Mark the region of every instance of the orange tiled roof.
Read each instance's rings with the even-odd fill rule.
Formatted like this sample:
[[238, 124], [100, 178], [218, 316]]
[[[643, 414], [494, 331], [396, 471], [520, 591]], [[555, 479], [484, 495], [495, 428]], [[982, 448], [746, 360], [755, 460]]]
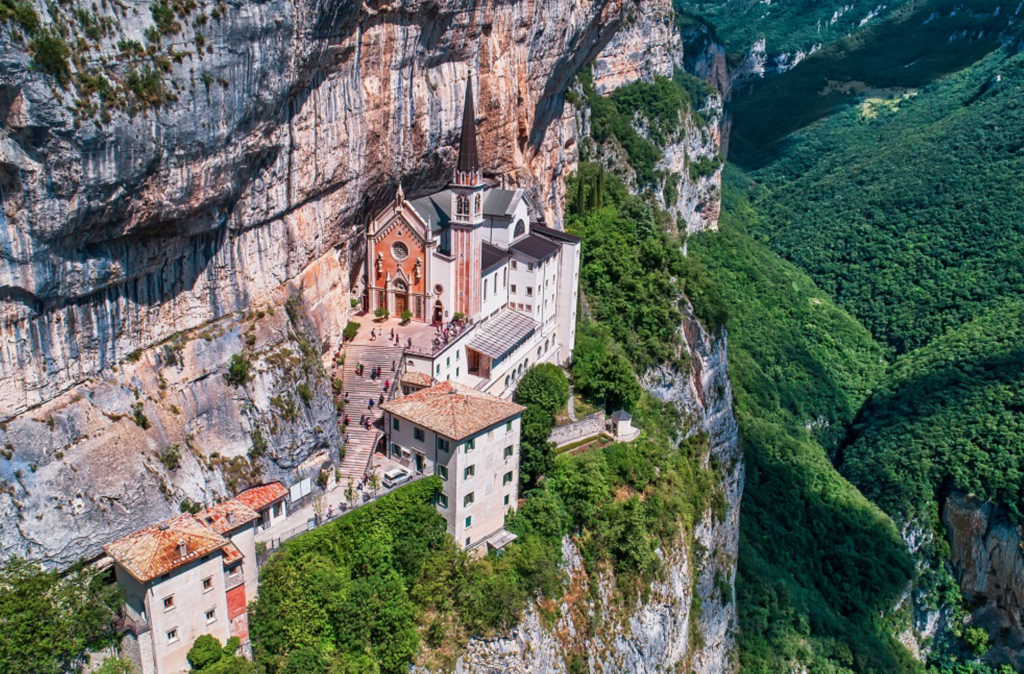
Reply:
[[[223, 547], [229, 543], [225, 538], [195, 519], [191, 514], [185, 513], [156, 525], [145, 528], [104, 546], [104, 551], [139, 581], [145, 583], [167, 572]], [[185, 543], [185, 556], [181, 554], [180, 543]]]
[[250, 488], [238, 494], [233, 500], [240, 502], [255, 511], [259, 511], [284, 498], [288, 494], [288, 490], [279, 482], [270, 483]]
[[232, 543], [228, 543], [224, 548], [223, 566], [227, 567], [244, 558], [244, 556], [238, 548]]
[[413, 371], [411, 372], [406, 372], [401, 379], [401, 383], [417, 386], [430, 387], [434, 380], [428, 375], [421, 372]]
[[458, 441], [523, 412], [525, 407], [450, 381], [445, 382], [384, 404], [382, 408], [390, 413]]
[[211, 527], [217, 534], [225, 534], [254, 520], [258, 519], [259, 515], [250, 507], [236, 499], [212, 506], [197, 514], [195, 518]]

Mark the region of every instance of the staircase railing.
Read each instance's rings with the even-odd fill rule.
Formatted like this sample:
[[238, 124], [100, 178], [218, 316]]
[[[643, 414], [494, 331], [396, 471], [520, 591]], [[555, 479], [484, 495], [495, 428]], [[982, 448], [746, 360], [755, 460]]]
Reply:
[[[406, 350], [403, 349], [400, 361], [397, 365], [394, 375], [394, 379], [386, 397], [386, 401], [390, 401], [395, 398], [399, 389], [401, 380], [405, 370], [406, 364]], [[364, 472], [364, 477], [368, 476], [372, 469], [373, 459], [378, 443], [383, 435], [382, 430], [378, 428], [374, 435]]]

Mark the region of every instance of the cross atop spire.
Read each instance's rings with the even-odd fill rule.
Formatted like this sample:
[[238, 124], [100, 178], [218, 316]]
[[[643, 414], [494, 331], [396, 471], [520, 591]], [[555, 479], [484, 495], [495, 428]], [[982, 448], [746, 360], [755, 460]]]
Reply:
[[473, 99], [472, 76], [470, 74], [467, 79], [467, 85], [458, 161], [456, 170], [460, 173], [473, 174], [479, 170], [479, 166], [477, 149], [476, 120], [475, 110]]

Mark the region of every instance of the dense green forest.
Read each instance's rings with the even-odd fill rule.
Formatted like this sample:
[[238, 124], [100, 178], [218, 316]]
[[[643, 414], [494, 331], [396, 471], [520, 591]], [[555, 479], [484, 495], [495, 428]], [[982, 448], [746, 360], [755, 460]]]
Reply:
[[716, 25], [718, 37], [732, 53], [739, 54], [750, 48], [758, 39], [764, 39], [769, 54], [809, 52], [816, 46], [840, 38], [900, 6], [908, 0], [891, 0], [883, 4], [872, 0], [775, 0], [771, 2], [752, 2], [748, 0], [674, 0], [675, 10], [702, 17]]
[[[1019, 519], [1024, 448], [1020, 411], [1024, 409], [1020, 348], [1024, 270], [1021, 180], [1024, 139], [1024, 63], [1015, 29], [1014, 6], [981, 0], [962, 12], [962, 3], [922, 0], [908, 3], [883, 20], [821, 50], [791, 71], [741, 90], [735, 98], [731, 158], [740, 168], [727, 170], [721, 233], [696, 236], [689, 245], [729, 307], [730, 362], [749, 473], [744, 498], [738, 585], [743, 670], [780, 671], [795, 660], [824, 671], [913, 671], [919, 668], [889, 636], [906, 626], [908, 606], [889, 616], [895, 592], [912, 578], [921, 594], [915, 600], [946, 607], [955, 617], [928, 657], [930, 672], [994, 672], [979, 660], [990, 644], [971, 624], [945, 560], [948, 552], [939, 519], [940, 498], [954, 489], [994, 502]], [[845, 512], [862, 530], [831, 515], [806, 519], [808, 496], [796, 487], [805, 483], [848, 496]], [[863, 499], [861, 492], [902, 526], [911, 520], [937, 535], [918, 550], [914, 569], [891, 521]], [[840, 566], [827, 553], [869, 531], [879, 533], [873, 550], [855, 547]], [[865, 621], [846, 610], [853, 605], [875, 609]], [[838, 622], [823, 608], [841, 607]]]
[[816, 671], [896, 672], [917, 670], [904, 649], [893, 640], [893, 628], [907, 617], [889, 614], [913, 574], [912, 563], [891, 521], [835, 471], [826, 456], [886, 369], [882, 350], [859, 324], [839, 308], [799, 270], [782, 260], [746, 233], [758, 216], [747, 203], [742, 177], [728, 171], [720, 231], [690, 238], [690, 255], [701, 261], [729, 307], [729, 355], [736, 414], [745, 451], [747, 477], [741, 511], [741, 540], [737, 583], [741, 671], [763, 673], [786, 671], [801, 663]]
[[884, 385], [877, 389], [852, 430], [849, 445], [844, 451], [843, 471], [864, 493], [903, 521], [915, 517], [927, 520], [933, 511], [936, 492], [954, 489], [999, 504], [1020, 522], [1024, 517], [1024, 315], [1024, 302], [1010, 301], [950, 331], [896, 362]]

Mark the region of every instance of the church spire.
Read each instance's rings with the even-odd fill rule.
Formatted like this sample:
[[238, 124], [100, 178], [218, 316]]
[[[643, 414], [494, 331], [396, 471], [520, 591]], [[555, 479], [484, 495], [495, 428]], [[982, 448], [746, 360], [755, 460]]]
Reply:
[[479, 169], [476, 129], [476, 118], [473, 100], [472, 76], [470, 74], [467, 79], [467, 85], [458, 161], [456, 170], [460, 173], [475, 174]]

